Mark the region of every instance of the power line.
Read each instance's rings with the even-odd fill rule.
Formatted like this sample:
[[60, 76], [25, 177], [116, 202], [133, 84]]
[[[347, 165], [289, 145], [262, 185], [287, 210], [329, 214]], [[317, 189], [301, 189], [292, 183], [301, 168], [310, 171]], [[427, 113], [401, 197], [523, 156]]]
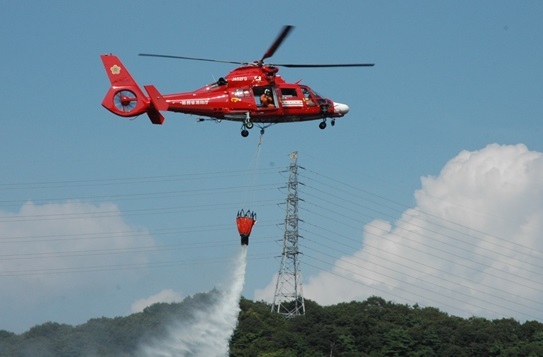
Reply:
[[[481, 294], [502, 300], [506, 303], [532, 309], [543, 314], [543, 309], [536, 308], [515, 300], [482, 291], [477, 286], [484, 286], [477, 283], [476, 287], [469, 287], [461, 282], [457, 282], [440, 277], [437, 283], [420, 277], [429, 275], [426, 271], [419, 270], [407, 265], [396, 262], [394, 264], [407, 269], [403, 270], [394, 269], [389, 266], [373, 262], [372, 264], [378, 267], [413, 280], [419, 281], [434, 287], [431, 289], [424, 289], [427, 291], [445, 298], [451, 298], [450, 294], [439, 293], [440, 290], [446, 290], [450, 287], [439, 283], [441, 281], [445, 281], [461, 288], [456, 294], [477, 300], [485, 304], [493, 305], [497, 307], [518, 313], [522, 313], [509, 306], [499, 305], [497, 303], [486, 300], [480, 297], [472, 296], [462, 291], [474, 291]], [[363, 269], [376, 274], [379, 276], [383, 276], [401, 283], [406, 284], [420, 290], [421, 287], [408, 281], [376, 270], [367, 265], [362, 266], [351, 262], [341, 257], [338, 261], [349, 264], [355, 267]], [[331, 250], [344, 253], [334, 247], [321, 244], [315, 241], [310, 242], [325, 247], [327, 251]], [[328, 253], [312, 248], [306, 248], [311, 250], [330, 257], [334, 257]], [[354, 255], [349, 258], [356, 261], [364, 262], [366, 261], [359, 256]], [[350, 271], [353, 275], [361, 277], [368, 278], [368, 276], [363, 275], [359, 272]], [[502, 292], [504, 291], [489, 286], [485, 286], [495, 291]], [[464, 303], [467, 301], [457, 298], [454, 299]], [[537, 301], [526, 299], [533, 303], [540, 304]], [[376, 281], [379, 279], [372, 276], [372, 280]], [[414, 275], [419, 272], [421, 275]], [[379, 259], [384, 259], [380, 255]], [[481, 306], [473, 305], [480, 308]], [[447, 274], [453, 276], [455, 274]]]
[[[315, 175], [329, 180], [334, 183], [347, 187], [348, 190], [342, 190], [337, 187], [337, 185], [327, 185], [320, 181], [311, 178], [308, 182], [315, 182], [323, 184], [329, 187], [334, 187], [334, 190], [348, 195], [348, 197], [353, 197], [353, 192], [360, 192], [375, 198], [381, 201], [372, 200], [359, 196], [356, 197], [362, 198], [364, 202], [368, 202], [373, 203], [379, 206], [391, 209], [397, 213], [404, 213], [412, 211], [419, 213], [437, 220], [439, 223], [431, 222], [442, 228], [466, 235], [463, 231], [456, 230], [450, 227], [455, 226], [471, 232], [478, 233], [484, 236], [495, 238], [495, 239], [520, 248], [524, 249], [518, 253], [526, 254], [526, 252], [532, 252], [534, 251], [533, 247], [528, 247], [523, 245], [489, 233], [478, 230], [472, 227], [467, 226], [421, 210], [417, 208], [413, 208], [401, 203], [362, 189], [325, 175], [320, 174], [314, 171], [305, 169]], [[372, 208], [366, 206], [362, 206], [376, 213], [384, 214], [392, 218], [394, 217]], [[501, 246], [506, 249], [511, 250], [511, 248], [507, 246]], [[392, 208], [391, 204], [398, 208]], [[539, 251], [535, 251], [543, 254], [543, 251]], [[499, 218], [503, 220], [503, 216]], [[494, 241], [493, 245], [497, 245]], [[355, 205], [359, 205], [357, 202]]]
[[[447, 264], [507, 283], [509, 287], [481, 283], [480, 287], [494, 291], [489, 297], [498, 298], [513, 306], [509, 311], [516, 312], [513, 298], [503, 297], [511, 286], [521, 286], [522, 290], [542, 294], [541, 278], [543, 266], [532, 259], [543, 253], [538, 250], [408, 206], [335, 178], [302, 168], [300, 173], [305, 183], [300, 190], [306, 199], [302, 204], [303, 211], [308, 217], [299, 229], [314, 237], [332, 237], [355, 242], [350, 233], [359, 237], [363, 226], [374, 232], [365, 231], [366, 238], [378, 237], [379, 232], [394, 240], [394, 244], [425, 254], [433, 261]], [[16, 193], [31, 190], [61, 189], [63, 193], [72, 188], [124, 187], [133, 193], [100, 194], [75, 197], [48, 197], [33, 202], [60, 202], [68, 200], [160, 201], [153, 207], [122, 209], [107, 209], [77, 213], [3, 216], [0, 222], [22, 224], [41, 221], [58, 221], [80, 219], [150, 215], [173, 215], [190, 211], [196, 213], [237, 208], [239, 204], [226, 197], [207, 203], [188, 203], [184, 205], [168, 205], [163, 200], [174, 199], [212, 197], [242, 193], [247, 187], [237, 184], [223, 184], [224, 179], [246, 177], [247, 171], [226, 171], [220, 172], [110, 179], [96, 179], [65, 181], [0, 184], [0, 190]], [[353, 256], [353, 260], [360, 260], [353, 252], [359, 251], [369, 256], [383, 259], [377, 267], [390, 270], [392, 262], [405, 271], [394, 271], [415, 280], [429, 268], [439, 275], [448, 277], [443, 282], [459, 289], [466, 289], [466, 282], [479, 283], [476, 279], [456, 274], [433, 263], [414, 260], [407, 256], [384, 250], [366, 239], [363, 246], [356, 248], [341, 241], [334, 241], [334, 246], [343, 245], [347, 250], [333, 249], [313, 238], [307, 238], [305, 242], [326, 248], [328, 253], [308, 246], [309, 250], [343, 262], [342, 258], [333, 258], [332, 252]], [[195, 224], [187, 226], [180, 222], [173, 228], [158, 227], [153, 230], [141, 230], [77, 234], [73, 235], [38, 235], [0, 236], [0, 244], [47, 242], [92, 239], [114, 239], [129, 236], [133, 238], [221, 231], [229, 228], [225, 225]], [[66, 258], [120, 254], [151, 254], [183, 249], [208, 249], [214, 246], [224, 247], [220, 240], [198, 245], [171, 244], [158, 246], [155, 250], [150, 246], [135, 246], [128, 248], [73, 250], [45, 252], [3, 252], [0, 259], [17, 261], [55, 257]], [[134, 268], [134, 264], [118, 265], [96, 264], [92, 266], [45, 270], [47, 274], [59, 274]], [[167, 183], [194, 182], [192, 186], [183, 190], [163, 188], [153, 192], [134, 192], [135, 185], [152, 186]], [[387, 232], [372, 222], [378, 216], [395, 222], [396, 229]], [[530, 303], [536, 311], [541, 311], [537, 301], [529, 298], [535, 294], [529, 293], [519, 297], [522, 301], [515, 306], [528, 308]], [[319, 263], [335, 266], [312, 255], [303, 254], [317, 263], [309, 266], [326, 272]], [[255, 189], [265, 193], [276, 191], [279, 184], [257, 185]], [[428, 296], [416, 292], [417, 284], [412, 284], [405, 292], [424, 299]], [[174, 261], [148, 263], [150, 268], [170, 267]], [[271, 207], [279, 203], [278, 199], [259, 200], [259, 205]], [[0, 200], [0, 205], [11, 206], [26, 200]], [[447, 289], [446, 285], [423, 281], [438, 290]], [[278, 223], [270, 219], [266, 224], [259, 222], [261, 228], [274, 226]], [[396, 295], [387, 288], [382, 292], [405, 300], [405, 295]], [[272, 259], [273, 252], [258, 255], [263, 259]], [[483, 309], [488, 301], [484, 299], [474, 306]], [[23, 275], [32, 275], [32, 270], [21, 269]], [[271, 170], [258, 170], [263, 175], [271, 174]], [[208, 260], [196, 258], [193, 261], [204, 263]], [[360, 277], [356, 271], [350, 271], [351, 276]], [[356, 264], [354, 268], [363, 269], [364, 265]], [[37, 276], [42, 271], [37, 269], [33, 271]], [[485, 243], [483, 248], [474, 241]], [[473, 289], [478, 293], [485, 293], [480, 289]], [[491, 263], [500, 263], [501, 268]], [[464, 279], [458, 283], [453, 279]], [[271, 234], [265, 241], [271, 241]], [[145, 268], [144, 263], [137, 268]], [[501, 310], [508, 306], [498, 306]], [[313, 227], [306, 230], [304, 226]], [[316, 218], [317, 224], [311, 219]]]

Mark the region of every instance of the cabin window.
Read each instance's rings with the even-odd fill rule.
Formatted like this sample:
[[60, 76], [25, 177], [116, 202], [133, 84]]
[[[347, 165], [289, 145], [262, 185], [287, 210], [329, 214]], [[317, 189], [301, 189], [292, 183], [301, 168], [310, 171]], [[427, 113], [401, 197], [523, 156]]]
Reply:
[[250, 97], [250, 92], [248, 88], [239, 88], [230, 93], [234, 96], [232, 97], [241, 98]]
[[281, 95], [283, 98], [287, 98], [298, 97], [297, 92], [295, 88], [281, 88]]

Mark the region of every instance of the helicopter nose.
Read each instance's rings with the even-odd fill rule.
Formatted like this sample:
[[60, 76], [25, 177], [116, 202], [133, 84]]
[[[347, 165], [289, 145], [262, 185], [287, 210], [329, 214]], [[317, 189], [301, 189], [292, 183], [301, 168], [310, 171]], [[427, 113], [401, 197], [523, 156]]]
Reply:
[[340, 114], [344, 115], [348, 113], [349, 111], [349, 107], [348, 105], [336, 102], [334, 102], [334, 112]]

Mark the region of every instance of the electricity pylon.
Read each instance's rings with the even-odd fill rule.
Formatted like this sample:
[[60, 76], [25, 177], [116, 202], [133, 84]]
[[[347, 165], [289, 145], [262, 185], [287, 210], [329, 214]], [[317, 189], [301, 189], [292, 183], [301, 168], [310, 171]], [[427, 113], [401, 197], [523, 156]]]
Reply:
[[298, 243], [300, 236], [298, 232], [298, 225], [299, 221], [298, 212], [298, 203], [299, 199], [298, 194], [298, 167], [297, 160], [298, 156], [297, 152], [290, 153], [289, 178], [287, 186], [286, 214], [284, 226], [283, 251], [282, 251], [280, 268], [277, 280], [272, 308], [272, 312], [276, 312], [283, 315], [287, 318], [291, 318], [305, 314], [305, 306], [302, 289], [302, 281], [299, 258], [300, 254]]

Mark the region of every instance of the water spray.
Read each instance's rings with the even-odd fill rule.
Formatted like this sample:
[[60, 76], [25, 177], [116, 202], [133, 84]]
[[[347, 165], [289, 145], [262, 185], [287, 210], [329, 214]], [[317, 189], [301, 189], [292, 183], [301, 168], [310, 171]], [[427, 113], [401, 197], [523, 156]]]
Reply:
[[230, 281], [230, 286], [223, 291], [219, 291], [212, 302], [195, 310], [190, 318], [171, 325], [165, 338], [153, 341], [152, 344], [142, 347], [138, 356], [145, 357], [177, 357], [181, 356], [216, 357], [228, 356], [230, 339], [237, 325], [240, 308], [239, 304], [245, 281], [248, 242], [252, 227], [256, 221], [256, 216], [255, 212], [240, 210], [236, 219], [242, 243], [240, 253], [236, 260]]

